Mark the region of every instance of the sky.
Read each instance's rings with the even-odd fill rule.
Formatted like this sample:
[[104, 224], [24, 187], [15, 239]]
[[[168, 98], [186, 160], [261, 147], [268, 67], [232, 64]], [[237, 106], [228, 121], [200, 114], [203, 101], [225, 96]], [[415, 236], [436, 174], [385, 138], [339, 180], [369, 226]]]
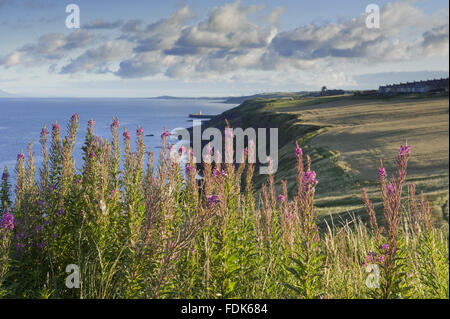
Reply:
[[[110, 0], [0, 0], [0, 90], [20, 96], [51, 97], [145, 97], [165, 95], [178, 96], [239, 96], [265, 92], [318, 90], [324, 85], [329, 88], [356, 89], [376, 89], [379, 85], [449, 76], [449, 12], [448, 1], [434, 0], [399, 1], [323, 0], [308, 1], [294, 0], [242, 0], [238, 1], [210, 0], [160, 1]], [[76, 4], [80, 11], [80, 28], [70, 29], [66, 25], [66, 6], [71, 3]], [[380, 9], [379, 28], [369, 28], [366, 23], [367, 15], [366, 6], [373, 3]]]

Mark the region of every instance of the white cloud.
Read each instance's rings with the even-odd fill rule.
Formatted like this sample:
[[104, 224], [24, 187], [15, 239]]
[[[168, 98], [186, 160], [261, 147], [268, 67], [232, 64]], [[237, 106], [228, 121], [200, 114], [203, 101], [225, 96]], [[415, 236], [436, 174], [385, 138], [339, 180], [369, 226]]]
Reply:
[[88, 24], [83, 26], [83, 29], [109, 29], [114, 29], [119, 27], [123, 25], [123, 21], [121, 20], [111, 21], [113, 22], [103, 20], [101, 19], [97, 19]]
[[20, 64], [22, 59], [22, 53], [20, 52], [14, 52], [4, 57], [0, 57], [0, 66], [3, 66], [7, 68]]
[[62, 68], [60, 73], [74, 73], [82, 71], [102, 73], [109, 70], [108, 66], [108, 62], [121, 60], [129, 56], [132, 52], [133, 45], [127, 42], [115, 42], [109, 41], [96, 48], [88, 50], [78, 57]]
[[425, 54], [429, 56], [440, 55], [449, 55], [449, 27], [448, 22], [446, 25], [442, 25], [435, 27], [428, 31], [423, 34], [423, 43], [422, 43]]
[[120, 39], [127, 39], [131, 41], [135, 41], [137, 45], [135, 49], [136, 52], [144, 52], [149, 51], [162, 50], [171, 48], [181, 35], [182, 30], [185, 28], [185, 23], [194, 18], [193, 14], [188, 6], [184, 6], [169, 17], [148, 25], [144, 30], [140, 29], [141, 24], [139, 20], [133, 20], [127, 23], [123, 29], [125, 33]]
[[[51, 73], [57, 70], [56, 64], [66, 63], [58, 73], [111, 73], [121, 78], [143, 78], [157, 75], [177, 79], [217, 79], [255, 81], [259, 78], [271, 82], [305, 81], [308, 73], [310, 83], [323, 83], [327, 77], [331, 86], [339, 83], [353, 85], [352, 71], [361, 66], [420, 60], [429, 56], [448, 56], [448, 13], [427, 14], [411, 2], [401, 1], [386, 4], [381, 10], [380, 29], [368, 29], [365, 24], [366, 13], [337, 23], [305, 24], [294, 29], [278, 31], [280, 18], [285, 9], [279, 6], [270, 11], [259, 5], [245, 5], [238, 1], [213, 8], [206, 18], [196, 21], [194, 14], [188, 6], [184, 6], [168, 17], [147, 25], [142, 20], [116, 21], [108, 22], [101, 20], [95, 20], [87, 26], [89, 30], [77, 30], [67, 35], [59, 34], [45, 34], [34, 43], [25, 45], [7, 56], [0, 58], [0, 65], [7, 67], [17, 66], [28, 61], [47, 61]], [[95, 29], [115, 29], [120, 27], [121, 35], [116, 39], [96, 37]], [[67, 63], [67, 54], [79, 54]], [[102, 41], [96, 47], [91, 48], [97, 38]], [[265, 17], [264, 21], [253, 17]]]
[[268, 29], [257, 25], [251, 22], [248, 16], [263, 9], [261, 6], [241, 6], [239, 1], [227, 4], [221, 7], [212, 9], [207, 20], [203, 21], [192, 27], [185, 29], [176, 44], [178, 48], [186, 48], [189, 53], [191, 48], [226, 49], [238, 48], [240, 49], [250, 47], [262, 47], [268, 45], [276, 33], [276, 29]]
[[54, 33], [41, 36], [35, 43], [27, 44], [18, 49], [19, 52], [22, 52], [27, 59], [32, 61], [53, 60], [58, 60], [67, 55], [67, 52], [87, 47], [94, 42], [94, 34], [91, 32], [79, 29], [66, 35]]
[[158, 74], [163, 73], [166, 68], [171, 65], [175, 65], [175, 57], [166, 56], [160, 52], [153, 51], [147, 52], [140, 53], [132, 57], [121, 62], [118, 70], [115, 74], [123, 78], [138, 78], [145, 77]]

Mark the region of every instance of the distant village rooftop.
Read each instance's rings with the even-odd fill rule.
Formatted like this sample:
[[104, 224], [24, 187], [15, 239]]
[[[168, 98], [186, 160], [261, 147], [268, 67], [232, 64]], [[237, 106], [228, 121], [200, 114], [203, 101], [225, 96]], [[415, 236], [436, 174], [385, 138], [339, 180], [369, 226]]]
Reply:
[[442, 91], [448, 92], [449, 86], [449, 77], [444, 78], [422, 81], [418, 81], [396, 84], [388, 85], [384, 86], [380, 86], [378, 92], [382, 94], [401, 93], [415, 93], [438, 92], [444, 92]]

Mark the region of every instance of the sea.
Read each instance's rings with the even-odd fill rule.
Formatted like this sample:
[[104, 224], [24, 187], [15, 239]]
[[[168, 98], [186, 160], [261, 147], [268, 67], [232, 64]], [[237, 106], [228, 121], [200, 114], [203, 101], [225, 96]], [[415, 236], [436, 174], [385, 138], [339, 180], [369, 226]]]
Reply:
[[135, 148], [136, 130], [140, 125], [144, 130], [144, 141], [148, 150], [153, 151], [157, 157], [161, 149], [161, 134], [165, 128], [170, 131], [180, 128], [193, 127], [193, 122], [189, 117], [189, 113], [199, 113], [211, 115], [217, 115], [237, 105], [229, 104], [219, 100], [197, 99], [178, 99], [130, 98], [0, 98], [0, 175], [6, 164], [13, 180], [17, 155], [22, 152], [27, 156], [27, 148], [29, 143], [33, 141], [35, 162], [38, 166], [42, 162], [41, 147], [39, 143], [40, 133], [45, 124], [50, 132], [53, 124], [56, 120], [61, 127], [61, 136], [65, 135], [67, 124], [71, 116], [76, 112], [79, 116], [79, 127], [74, 154], [77, 169], [82, 169], [82, 147], [86, 133], [89, 119], [95, 119], [94, 135], [111, 140], [110, 126], [114, 117], [118, 117], [120, 125], [120, 133], [125, 128], [130, 131], [132, 152]]

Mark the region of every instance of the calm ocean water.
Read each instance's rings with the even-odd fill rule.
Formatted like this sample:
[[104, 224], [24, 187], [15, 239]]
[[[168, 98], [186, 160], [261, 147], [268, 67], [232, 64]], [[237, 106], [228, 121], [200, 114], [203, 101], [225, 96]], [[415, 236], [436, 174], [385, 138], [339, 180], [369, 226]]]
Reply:
[[34, 153], [37, 165], [42, 159], [40, 153], [39, 134], [44, 124], [51, 130], [52, 122], [57, 121], [61, 125], [62, 135], [65, 134], [66, 124], [73, 113], [78, 113], [80, 118], [80, 124], [75, 153], [76, 164], [77, 168], [81, 168], [82, 162], [81, 146], [83, 145], [88, 121], [92, 118], [96, 121], [94, 133], [99, 136], [111, 140], [110, 127], [113, 115], [119, 118], [121, 133], [125, 127], [132, 133], [132, 151], [135, 145], [136, 130], [139, 124], [144, 130], [145, 134], [155, 134], [151, 137], [147, 136], [143, 137], [147, 147], [158, 154], [160, 147], [160, 136], [164, 126], [169, 130], [176, 128], [192, 126], [192, 122], [188, 117], [189, 113], [193, 113], [201, 111], [205, 114], [219, 114], [235, 105], [228, 104], [205, 100], [135, 99], [75, 98], [0, 98], [0, 173], [6, 163], [11, 174], [14, 169], [17, 155], [22, 150], [26, 153], [28, 143], [34, 141]]

